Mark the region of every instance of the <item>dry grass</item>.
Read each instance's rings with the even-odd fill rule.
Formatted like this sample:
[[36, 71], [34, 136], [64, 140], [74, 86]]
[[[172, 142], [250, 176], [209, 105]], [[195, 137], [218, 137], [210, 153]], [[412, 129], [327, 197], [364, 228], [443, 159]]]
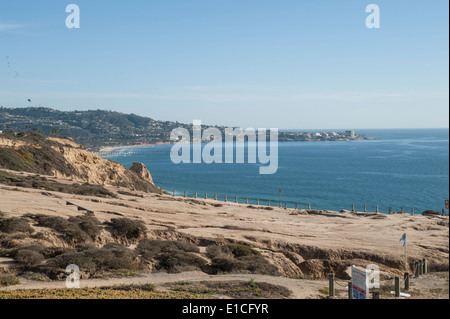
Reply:
[[255, 282], [253, 279], [248, 282], [242, 281], [228, 281], [224, 282], [220, 281], [214, 282], [180, 282], [166, 285], [170, 290], [178, 292], [199, 293], [203, 293], [207, 294], [225, 296], [236, 299], [281, 299], [288, 298], [293, 293], [285, 287], [261, 282]]
[[124, 287], [100, 288], [70, 289], [38, 290], [0, 291], [0, 299], [215, 299], [214, 297], [199, 293], [177, 292], [161, 292], [155, 291], [144, 286], [126, 286]]

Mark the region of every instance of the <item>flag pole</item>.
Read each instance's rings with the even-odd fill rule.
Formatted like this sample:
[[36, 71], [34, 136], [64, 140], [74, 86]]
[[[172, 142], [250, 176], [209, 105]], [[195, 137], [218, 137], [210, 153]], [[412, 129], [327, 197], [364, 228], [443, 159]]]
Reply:
[[405, 243], [405, 273], [409, 272], [408, 271], [407, 266], [407, 246]]
[[407, 273], [408, 272], [407, 267], [407, 248], [406, 233], [405, 233], [400, 240], [401, 241], [403, 241], [403, 244], [405, 252], [405, 273]]

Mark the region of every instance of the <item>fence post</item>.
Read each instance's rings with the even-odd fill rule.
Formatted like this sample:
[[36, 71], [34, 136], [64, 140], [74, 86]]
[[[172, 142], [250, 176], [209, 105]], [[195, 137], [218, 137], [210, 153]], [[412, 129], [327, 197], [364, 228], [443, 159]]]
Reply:
[[351, 281], [349, 282], [348, 283], [348, 297], [349, 299], [353, 299], [353, 286]]
[[427, 259], [423, 259], [423, 274], [427, 274], [428, 272], [428, 266]]
[[400, 297], [400, 279], [399, 277], [395, 277], [395, 297], [398, 297], [396, 298]]
[[409, 291], [410, 287], [410, 276], [408, 272], [406, 272], [405, 275], [405, 291]]
[[380, 207], [376, 206], [376, 213], [379, 213], [379, 208]]
[[353, 203], [352, 208], [352, 212], [355, 212], [355, 205]]
[[194, 198], [197, 198], [197, 192], [195, 192]]
[[364, 206], [364, 212], [366, 213], [367, 212], [367, 208], [365, 204]]
[[308, 204], [308, 210], [311, 210], [311, 204]]
[[173, 195], [175, 198], [176, 195], [176, 191], [174, 189], [173, 191]]
[[329, 275], [329, 297], [334, 297], [335, 295], [334, 278], [335, 275], [332, 273], [330, 274]]
[[217, 200], [217, 194], [214, 195], [214, 200], [218, 201]]
[[423, 273], [423, 261], [419, 260], [421, 261], [418, 261], [418, 265], [419, 275], [420, 277]]
[[224, 201], [227, 202], [227, 195], [225, 195]]
[[205, 199], [209, 198], [207, 197], [207, 193], [205, 193]]

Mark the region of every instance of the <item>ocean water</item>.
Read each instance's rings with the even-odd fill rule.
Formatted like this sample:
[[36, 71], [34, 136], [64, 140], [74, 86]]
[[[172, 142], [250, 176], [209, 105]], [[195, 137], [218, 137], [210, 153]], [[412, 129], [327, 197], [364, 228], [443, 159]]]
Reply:
[[239, 196], [239, 202], [245, 202], [245, 198], [250, 198], [250, 205], [256, 203], [256, 199], [260, 199], [260, 204], [267, 204], [268, 199], [272, 201], [272, 205], [278, 205], [280, 200], [289, 207], [294, 207], [296, 202], [300, 208], [306, 208], [310, 204], [313, 209], [327, 209], [332, 210], [351, 209], [353, 204], [360, 212], [366, 204], [369, 211], [375, 211], [375, 207], [379, 206], [380, 212], [387, 213], [390, 206], [395, 211], [403, 209], [408, 213], [414, 208], [417, 213], [429, 209], [440, 211], [444, 208], [444, 201], [449, 198], [449, 129], [401, 129], [397, 130], [360, 130], [356, 133], [377, 138], [373, 140], [338, 142], [279, 142], [279, 168], [275, 175], [259, 175], [259, 164], [173, 164], [169, 154], [163, 151], [170, 151], [171, 145], [160, 145], [136, 150], [144, 154], [136, 154], [130, 150], [105, 156], [128, 167], [135, 161], [144, 163], [150, 170], [155, 183], [171, 193], [175, 188], [177, 195], [184, 195], [185, 190], [191, 198], [196, 191], [201, 198], [207, 192], [211, 198], [216, 193], [221, 201], [227, 195], [229, 200], [234, 201], [235, 196]]

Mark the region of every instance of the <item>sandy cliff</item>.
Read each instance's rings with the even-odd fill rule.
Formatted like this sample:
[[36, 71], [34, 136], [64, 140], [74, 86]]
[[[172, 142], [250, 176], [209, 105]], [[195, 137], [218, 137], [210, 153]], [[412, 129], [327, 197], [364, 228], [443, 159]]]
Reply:
[[149, 172], [143, 164], [137, 163], [133, 166], [134, 171], [127, 169], [119, 163], [105, 159], [98, 155], [90, 152], [86, 150], [71, 139], [65, 138], [34, 136], [28, 136], [20, 138], [8, 138], [4, 136], [0, 138], [0, 167], [3, 168], [42, 174], [69, 179], [75, 181], [84, 182], [101, 185], [109, 185], [123, 187], [133, 190], [149, 192], [156, 192], [160, 193], [161, 189], [154, 185], [153, 181]]

